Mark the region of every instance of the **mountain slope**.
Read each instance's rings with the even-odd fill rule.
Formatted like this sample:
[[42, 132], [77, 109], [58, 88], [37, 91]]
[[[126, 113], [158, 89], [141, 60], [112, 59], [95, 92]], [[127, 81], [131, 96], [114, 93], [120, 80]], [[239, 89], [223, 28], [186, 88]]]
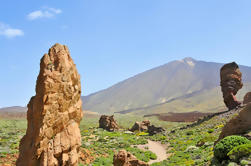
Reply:
[[[184, 96], [169, 102], [163, 103], [149, 107], [144, 108], [134, 109], [130, 113], [141, 115], [156, 113], [178, 112], [191, 112], [195, 111], [204, 112], [214, 112], [225, 111], [226, 109], [225, 104], [224, 106], [221, 90], [219, 86], [214, 88], [200, 92], [190, 96]], [[243, 96], [247, 93], [245, 92], [251, 91], [251, 82], [247, 83], [245, 83], [242, 89], [238, 92], [237, 97], [239, 101], [243, 100]], [[129, 112], [130, 111], [126, 110], [121, 113], [125, 112]]]
[[[162, 104], [171, 101], [180, 100], [190, 96], [189, 95], [195, 96], [201, 93], [212, 90], [218, 86], [220, 82], [219, 77], [219, 73], [220, 67], [224, 64], [210, 62], [198, 61], [191, 58], [185, 58], [185, 59], [171, 62], [156, 68], [147, 71], [130, 78], [115, 85], [109, 88], [85, 97], [83, 97], [83, 109], [103, 113], [110, 113], [139, 108], [143, 108], [158, 104]], [[251, 67], [239, 66], [243, 74], [243, 82], [251, 82], [251, 77], [247, 77], [251, 74]], [[183, 111], [186, 109], [182, 108], [174, 111]], [[204, 100], [211, 100], [209, 97]], [[220, 92], [216, 92], [220, 95]], [[213, 98], [214, 94], [211, 98]]]

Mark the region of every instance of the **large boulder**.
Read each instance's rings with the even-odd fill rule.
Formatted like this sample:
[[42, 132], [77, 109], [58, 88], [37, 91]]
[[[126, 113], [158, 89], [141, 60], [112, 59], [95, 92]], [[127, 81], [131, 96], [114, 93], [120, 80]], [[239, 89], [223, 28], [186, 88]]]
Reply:
[[99, 128], [102, 128], [108, 131], [114, 131], [119, 129], [119, 127], [116, 121], [115, 120], [113, 114], [112, 116], [102, 115], [99, 120]]
[[251, 130], [251, 103], [248, 103], [240, 112], [239, 114], [235, 116], [228, 122], [226, 124], [222, 129], [222, 131], [220, 135], [218, 140], [216, 142], [220, 141], [222, 139], [227, 136], [234, 135], [239, 135], [244, 134], [249, 131]]
[[113, 161], [113, 165], [116, 166], [148, 166], [150, 165], [144, 162], [139, 160], [129, 152], [124, 151], [126, 150], [121, 150], [116, 154], [114, 154]]
[[234, 62], [226, 64], [221, 68], [220, 73], [221, 83], [220, 83], [225, 105], [227, 106], [229, 110], [233, 109], [240, 105], [242, 103], [238, 101], [237, 100], [235, 96], [240, 89], [241, 89], [243, 85], [242, 80], [242, 74], [239, 69], [238, 65]]
[[246, 95], [244, 97], [243, 104], [247, 104], [247, 103], [251, 102], [251, 92], [250, 92], [246, 93]]
[[16, 163], [19, 166], [78, 166], [79, 152], [81, 144], [81, 138], [79, 124], [83, 115], [82, 109], [81, 92], [80, 76], [78, 73], [75, 65], [66, 46], [58, 44], [56, 44], [51, 48], [49, 49], [49, 53], [43, 56], [40, 63], [40, 70], [36, 84], [36, 95], [31, 98], [28, 107], [27, 117], [28, 123], [28, 127], [25, 135], [21, 140], [19, 150], [19, 157]]
[[134, 132], [135, 131], [147, 131], [149, 126], [150, 126], [150, 121], [149, 120], [145, 120], [141, 122], [135, 122], [135, 123], [130, 130], [130, 131]]

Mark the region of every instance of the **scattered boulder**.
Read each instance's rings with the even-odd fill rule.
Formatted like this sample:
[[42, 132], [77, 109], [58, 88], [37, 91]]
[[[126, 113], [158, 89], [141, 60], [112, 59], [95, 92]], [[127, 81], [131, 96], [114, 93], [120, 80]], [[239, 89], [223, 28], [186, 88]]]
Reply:
[[99, 128], [102, 128], [108, 131], [114, 131], [119, 129], [119, 127], [116, 121], [115, 120], [113, 114], [112, 116], [102, 115], [99, 120]]
[[145, 120], [141, 122], [135, 122], [135, 123], [130, 130], [130, 131], [134, 132], [135, 131], [147, 131], [149, 126], [150, 126], [150, 121], [149, 120]]
[[157, 127], [153, 125], [152, 125], [148, 127], [148, 131], [149, 135], [154, 135], [158, 133], [162, 133], [165, 132], [165, 129], [161, 127]]
[[49, 53], [43, 56], [40, 63], [40, 72], [37, 79], [36, 86], [36, 95], [31, 98], [28, 107], [27, 117], [28, 123], [26, 134], [21, 140], [19, 150], [19, 157], [16, 163], [17, 166], [48, 166], [77, 166], [79, 158], [79, 151], [81, 144], [81, 138], [79, 124], [82, 118], [83, 114], [82, 110], [81, 91], [80, 76], [77, 71], [76, 67], [71, 57], [67, 46], [56, 44], [51, 48], [49, 49]]
[[250, 92], [246, 93], [246, 95], [244, 97], [243, 104], [247, 104], [247, 103], [251, 102], [251, 92]]
[[150, 134], [148, 135], [153, 135], [159, 133], [161, 133], [165, 131], [165, 129], [161, 127], [157, 127], [153, 125], [150, 125], [150, 121], [149, 120], [145, 120], [141, 122], [135, 122], [135, 123], [131, 129], [129, 130], [133, 132], [136, 131], [146, 131], [146, 132]]
[[239, 69], [239, 66], [234, 62], [226, 64], [221, 68], [220, 73], [221, 83], [220, 83], [225, 105], [227, 106], [229, 110], [233, 109], [240, 105], [242, 103], [238, 101], [237, 100], [235, 96], [240, 89], [241, 89], [243, 85], [242, 80], [242, 74]]
[[237, 135], [244, 134], [249, 131], [251, 130], [251, 103], [248, 103], [240, 112], [239, 114], [235, 116], [228, 122], [226, 124], [222, 129], [222, 131], [217, 142], [224, 138], [224, 137], [232, 135]]
[[116, 154], [114, 154], [113, 161], [113, 165], [116, 166], [148, 166], [150, 165], [144, 162], [139, 160], [129, 152], [124, 151], [126, 150], [121, 150]]

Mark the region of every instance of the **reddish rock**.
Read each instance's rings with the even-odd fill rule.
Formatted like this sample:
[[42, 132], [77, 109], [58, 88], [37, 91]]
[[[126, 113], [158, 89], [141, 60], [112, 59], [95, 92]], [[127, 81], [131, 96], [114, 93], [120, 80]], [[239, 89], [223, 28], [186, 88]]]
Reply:
[[224, 137], [232, 135], [239, 135], [244, 134], [249, 131], [251, 130], [251, 103], [248, 103], [240, 112], [239, 114], [235, 116], [228, 122], [226, 124], [223, 128], [218, 140], [217, 141], [217, 142], [224, 138]]
[[240, 89], [241, 89], [243, 85], [242, 80], [242, 74], [239, 69], [238, 65], [234, 62], [226, 64], [221, 68], [220, 73], [221, 83], [221, 88], [223, 95], [225, 105], [229, 108], [229, 110], [236, 108], [237, 106], [241, 104], [236, 98], [235, 96]]
[[134, 132], [135, 131], [147, 131], [149, 126], [150, 126], [150, 121], [149, 120], [145, 120], [141, 122], [135, 122], [135, 123], [130, 130], [130, 131]]
[[146, 163], [137, 159], [137, 158], [130, 153], [125, 151], [126, 150], [121, 150], [116, 154], [114, 155], [113, 160], [113, 165], [116, 166], [148, 166], [150, 165]]
[[19, 166], [77, 166], [79, 157], [79, 149], [81, 145], [81, 138], [79, 124], [83, 115], [82, 110], [81, 91], [80, 76], [77, 71], [75, 64], [74, 64], [67, 47], [56, 43], [52, 48], [49, 49], [49, 53], [43, 56], [40, 63], [40, 72], [37, 79], [36, 88], [36, 95], [32, 97], [28, 105], [28, 110], [27, 114], [28, 126], [25, 136], [21, 140], [19, 150], [19, 157], [16, 163]]
[[244, 97], [243, 104], [247, 104], [247, 103], [251, 102], [251, 92], [250, 92], [246, 93], [246, 95]]
[[102, 115], [99, 120], [99, 128], [102, 128], [108, 131], [114, 131], [119, 129], [119, 127], [116, 121], [115, 120], [113, 115], [111, 116]]

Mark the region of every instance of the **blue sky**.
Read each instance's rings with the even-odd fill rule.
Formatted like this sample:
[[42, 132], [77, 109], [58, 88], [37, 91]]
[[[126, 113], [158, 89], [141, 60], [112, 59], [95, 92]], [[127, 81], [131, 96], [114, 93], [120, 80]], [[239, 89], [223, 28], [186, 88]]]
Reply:
[[251, 0], [245, 0], [175, 0], [75, 0], [71, 1], [67, 0], [10, 0], [1, 2], [0, 11], [0, 107], [18, 105], [25, 106], [35, 93], [35, 84], [39, 69], [40, 59], [54, 43], [66, 44], [69, 48], [73, 59], [81, 76], [83, 95], [87, 95], [110, 86], [131, 76], [173, 60], [191, 57], [200, 60], [219, 62], [223, 63], [233, 61], [243, 65], [251, 66]]

